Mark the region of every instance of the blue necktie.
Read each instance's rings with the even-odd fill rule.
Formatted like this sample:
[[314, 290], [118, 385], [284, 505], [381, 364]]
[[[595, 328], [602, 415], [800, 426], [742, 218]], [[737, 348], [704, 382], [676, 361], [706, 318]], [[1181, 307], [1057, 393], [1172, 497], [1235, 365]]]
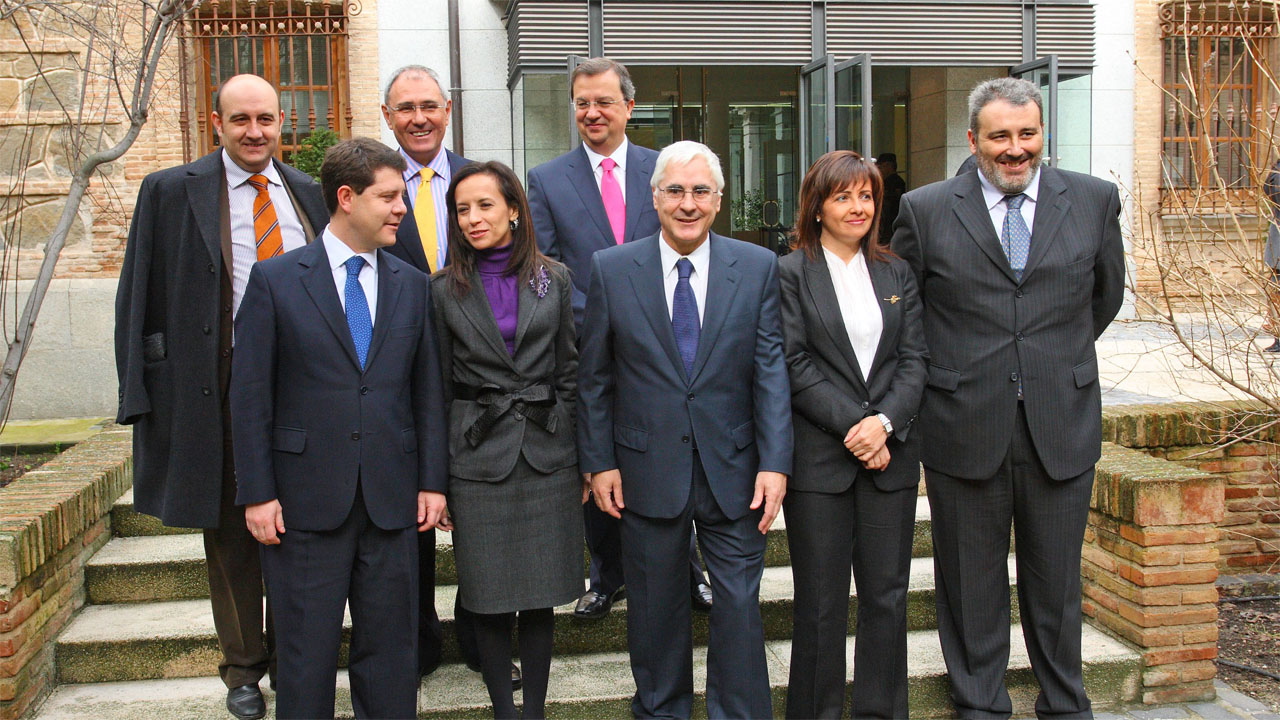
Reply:
[[347, 272], [347, 277], [344, 290], [345, 298], [345, 313], [361, 368], [364, 369], [372, 334], [372, 322], [366, 296], [358, 278], [365, 261], [363, 257], [356, 255], [344, 262]]
[[676, 264], [679, 277], [673, 297], [672, 310], [672, 324], [678, 350], [681, 356], [687, 377], [691, 377], [700, 334], [700, 327], [697, 303], [689, 279], [693, 269], [692, 263], [686, 258], [680, 258]]
[[1001, 235], [1001, 243], [1017, 280], [1020, 281], [1027, 262], [1031, 234], [1020, 211], [1021, 207], [1027, 198], [1024, 193], [1014, 195], [1006, 195], [1004, 199], [1007, 209]]

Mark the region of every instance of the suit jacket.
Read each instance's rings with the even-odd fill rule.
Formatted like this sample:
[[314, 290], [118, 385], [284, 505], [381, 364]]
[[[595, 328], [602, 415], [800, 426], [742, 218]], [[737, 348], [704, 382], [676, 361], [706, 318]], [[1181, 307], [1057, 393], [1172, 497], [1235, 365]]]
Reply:
[[447, 491], [447, 452], [442, 389], [427, 277], [383, 250], [378, 250], [378, 300], [373, 332], [364, 370], [360, 366], [322, 241], [254, 265], [236, 325], [237, 346], [233, 361], [231, 396], [239, 505], [279, 499], [289, 528], [322, 532], [338, 527], [350, 514], [358, 482], [369, 516], [381, 529], [400, 529], [416, 524], [416, 493], [420, 490]]
[[[911, 269], [900, 259], [869, 263], [868, 268], [884, 325], [868, 379], [864, 381], [841, 312], [829, 269], [823, 254], [812, 260], [803, 252], [794, 252], [779, 260], [782, 318], [787, 364], [791, 382], [796, 464], [790, 488], [831, 493], [847, 491], [856, 478], [866, 478], [886, 492], [918, 484], [921, 435], [912, 431], [927, 375], [920, 301]], [[843, 445], [844, 435], [861, 419], [884, 412], [895, 431], [887, 442], [892, 461], [883, 471], [867, 470]]]
[[[573, 425], [578, 356], [573, 325], [568, 271], [558, 263], [547, 269], [551, 283], [542, 299], [528, 283], [520, 284], [515, 355], [509, 354], [478, 274], [473, 272], [470, 291], [461, 297], [454, 296], [445, 273], [436, 273], [431, 281], [449, 420], [450, 475], [464, 479], [496, 482], [508, 477], [521, 455], [536, 470], [547, 474], [574, 465], [577, 461]], [[485, 399], [458, 398], [453, 391], [458, 386], [489, 391], [492, 397]], [[496, 420], [486, 433], [467, 434], [486, 413]], [[549, 398], [537, 392], [550, 391]]]
[[[115, 352], [119, 386], [118, 423], [134, 425], [134, 491], [138, 510], [158, 517], [168, 526], [213, 528], [218, 525], [223, 457], [225, 382], [229, 369], [231, 308], [229, 215], [222, 153], [220, 149], [193, 162], [147, 175], [140, 187], [130, 229], [115, 302]], [[318, 184], [305, 174], [276, 161], [276, 165], [310, 239], [327, 225], [329, 216]], [[144, 338], [150, 338], [152, 352], [144, 351]]]
[[[528, 176], [528, 198], [538, 244], [544, 254], [565, 264], [572, 274], [574, 289], [572, 298], [576, 325], [581, 332], [592, 255], [600, 249], [617, 246], [586, 151], [580, 143], [574, 150], [530, 170]], [[624, 243], [647, 237], [659, 231], [658, 217], [651, 198], [650, 182], [658, 153], [630, 142], [628, 146], [625, 179], [626, 213]]]
[[[387, 251], [427, 275], [440, 268], [430, 268], [424, 252], [412, 205], [406, 188], [404, 201], [409, 210], [401, 222], [397, 231], [396, 243]], [[455, 174], [471, 161], [442, 148], [445, 153], [452, 173]], [[446, 253], [446, 265], [449, 258]]]
[[903, 199], [891, 247], [912, 266], [923, 303], [925, 338], [930, 353], [927, 385], [919, 422], [926, 439], [924, 466], [961, 478], [980, 479], [993, 475], [1005, 456], [1014, 430], [1019, 382], [1023, 386], [1025, 412], [1034, 446], [1049, 475], [1056, 479], [1072, 478], [1090, 469], [1101, 455], [1100, 387], [1094, 342], [1119, 311], [1123, 297], [1124, 257], [1118, 218], [1121, 205], [1115, 185], [1090, 176], [1042, 166], [1029, 255], [1021, 281], [1015, 279], [985, 206], [978, 174], [969, 173], [910, 192]]
[[580, 356], [578, 424], [580, 470], [591, 473], [620, 468], [626, 509], [647, 517], [670, 518], [680, 515], [689, 500], [695, 447], [718, 505], [730, 520], [748, 514], [757, 471], [792, 472], [792, 436], [790, 397], [779, 319], [777, 258], [769, 250], [712, 233], [704, 316], [691, 376], [687, 376], [678, 352], [665, 297], [657, 235], [605, 250], [593, 256]]

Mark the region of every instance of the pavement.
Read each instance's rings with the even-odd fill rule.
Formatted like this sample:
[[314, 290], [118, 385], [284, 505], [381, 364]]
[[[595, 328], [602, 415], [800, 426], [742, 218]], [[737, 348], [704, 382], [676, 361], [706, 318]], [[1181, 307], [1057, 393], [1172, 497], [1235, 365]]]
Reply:
[[1265, 705], [1233, 689], [1223, 681], [1215, 680], [1217, 697], [1214, 701], [1160, 705], [1138, 705], [1095, 714], [1095, 720], [1189, 720], [1199, 718], [1206, 720], [1280, 720], [1280, 716]]

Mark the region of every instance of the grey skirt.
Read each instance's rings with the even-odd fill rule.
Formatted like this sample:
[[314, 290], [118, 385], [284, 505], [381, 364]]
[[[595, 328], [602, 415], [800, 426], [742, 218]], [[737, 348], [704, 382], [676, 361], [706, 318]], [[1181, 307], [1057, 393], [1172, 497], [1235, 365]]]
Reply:
[[583, 516], [581, 508], [581, 478], [575, 465], [549, 475], [534, 470], [521, 456], [509, 476], [500, 482], [480, 482], [451, 477], [448, 502], [455, 528], [452, 534], [458, 577], [460, 605], [475, 613], [492, 614], [558, 606], [576, 600], [584, 591], [583, 558]]

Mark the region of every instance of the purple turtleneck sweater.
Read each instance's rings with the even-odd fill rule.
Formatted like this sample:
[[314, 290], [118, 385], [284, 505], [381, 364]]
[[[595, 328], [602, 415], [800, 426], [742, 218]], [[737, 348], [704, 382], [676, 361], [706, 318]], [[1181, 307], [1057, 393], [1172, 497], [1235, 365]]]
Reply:
[[508, 273], [507, 266], [512, 250], [512, 243], [505, 246], [476, 252], [477, 267], [484, 290], [494, 314], [497, 326], [510, 354], [514, 357], [518, 310], [518, 277], [513, 273]]

